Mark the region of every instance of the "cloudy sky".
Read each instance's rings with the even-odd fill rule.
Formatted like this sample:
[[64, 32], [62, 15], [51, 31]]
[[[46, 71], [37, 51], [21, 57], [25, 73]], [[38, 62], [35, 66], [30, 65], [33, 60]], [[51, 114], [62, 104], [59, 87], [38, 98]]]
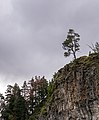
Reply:
[[77, 56], [84, 55], [88, 55], [88, 51], [90, 50], [88, 46], [97, 41], [99, 42], [99, 0], [0, 0], [0, 91], [1, 93], [5, 91], [6, 87], [6, 85], [10, 84], [14, 84], [15, 82], [20, 83], [22, 84], [24, 80], [28, 80], [33, 76], [37, 75], [46, 76], [47, 79], [51, 79], [52, 75], [60, 68], [62, 67], [72, 59], [73, 58], [64, 58], [63, 53], [62, 47], [61, 43], [65, 40], [69, 28], [72, 28], [81, 35], [81, 39], [80, 42], [81, 48], [80, 52]]

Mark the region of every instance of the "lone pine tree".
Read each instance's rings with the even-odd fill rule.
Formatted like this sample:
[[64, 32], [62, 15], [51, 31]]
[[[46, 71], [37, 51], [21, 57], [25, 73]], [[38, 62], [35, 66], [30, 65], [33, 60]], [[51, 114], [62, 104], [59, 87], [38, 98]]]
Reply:
[[69, 55], [73, 54], [75, 60], [76, 58], [76, 52], [79, 51], [80, 47], [79, 43], [78, 43], [80, 39], [80, 35], [78, 33], [74, 33], [76, 32], [72, 29], [69, 29], [69, 30], [66, 40], [61, 44], [64, 46], [62, 46], [65, 51], [64, 54], [65, 57], [71, 56]]

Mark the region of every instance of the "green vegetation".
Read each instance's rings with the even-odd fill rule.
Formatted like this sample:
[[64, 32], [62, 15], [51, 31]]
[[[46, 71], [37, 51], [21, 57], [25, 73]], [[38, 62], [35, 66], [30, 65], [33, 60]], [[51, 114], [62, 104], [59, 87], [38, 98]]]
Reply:
[[1, 94], [2, 101], [6, 101], [1, 103], [5, 104], [3, 105], [1, 110], [2, 118], [4, 118], [4, 120], [35, 120], [38, 116], [39, 113], [40, 115], [40, 111], [45, 102], [47, 97], [48, 87], [48, 83], [46, 79], [44, 77], [40, 78], [40, 76], [36, 76], [34, 80], [33, 77], [27, 84], [25, 80], [21, 89], [19, 88], [18, 84], [14, 83], [16, 84], [14, 86], [8, 85], [7, 88], [6, 92], [6, 96], [3, 100], [3, 98]]
[[71, 55], [72, 53], [74, 57], [74, 59], [76, 59], [76, 52], [79, 51], [80, 47], [79, 49], [80, 46], [79, 43], [78, 43], [80, 39], [80, 35], [77, 33], [75, 33], [73, 29], [69, 29], [69, 30], [66, 40], [62, 43], [63, 47], [63, 48], [65, 51], [64, 56], [67, 57]]
[[43, 115], [47, 115], [47, 111], [46, 106], [43, 106], [41, 110], [41, 113], [39, 114]]
[[12, 91], [8, 91], [7, 91], [5, 100], [6, 100], [5, 106], [3, 110], [2, 111], [2, 117], [6, 120], [25, 120], [25, 119], [27, 116], [27, 110], [25, 102], [25, 100], [21, 95], [20, 89], [18, 85], [16, 84], [13, 86], [8, 86], [8, 89], [6, 90], [9, 90], [11, 87]]

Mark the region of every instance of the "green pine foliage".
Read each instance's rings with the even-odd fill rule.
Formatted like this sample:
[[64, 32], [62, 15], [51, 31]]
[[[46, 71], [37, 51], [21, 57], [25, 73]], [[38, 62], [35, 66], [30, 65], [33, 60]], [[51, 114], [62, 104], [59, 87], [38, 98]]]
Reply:
[[79, 51], [80, 47], [79, 43], [78, 43], [80, 39], [80, 35], [78, 33], [74, 33], [76, 32], [72, 29], [69, 29], [69, 31], [66, 39], [62, 44], [63, 49], [65, 50], [64, 55], [66, 57], [70, 56], [71, 54], [75, 57], [73, 58], [76, 59], [76, 52]]
[[4, 110], [2, 112], [2, 116], [4, 119], [5, 120], [25, 120], [26, 119], [27, 111], [26, 104], [25, 103], [25, 99], [22, 97], [19, 86], [16, 84], [13, 86], [8, 86], [8, 87], [12, 88], [12, 92], [10, 91], [10, 97], [8, 97], [9, 95], [9, 90], [7, 93], [6, 91], [6, 96], [8, 96], [4, 99], [8, 98], [6, 99], [9, 101], [6, 101]]

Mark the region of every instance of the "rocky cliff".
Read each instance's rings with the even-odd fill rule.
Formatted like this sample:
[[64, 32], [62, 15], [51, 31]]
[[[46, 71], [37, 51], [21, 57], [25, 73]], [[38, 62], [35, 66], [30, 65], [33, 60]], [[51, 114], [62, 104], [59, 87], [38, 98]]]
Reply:
[[86, 56], [81, 57], [74, 61], [69, 64], [68, 64], [58, 71], [54, 76], [54, 84], [55, 88], [52, 95], [43, 108], [42, 112], [41, 113], [40, 120], [99, 120], [99, 55], [95, 54], [93, 54], [88, 57]]

